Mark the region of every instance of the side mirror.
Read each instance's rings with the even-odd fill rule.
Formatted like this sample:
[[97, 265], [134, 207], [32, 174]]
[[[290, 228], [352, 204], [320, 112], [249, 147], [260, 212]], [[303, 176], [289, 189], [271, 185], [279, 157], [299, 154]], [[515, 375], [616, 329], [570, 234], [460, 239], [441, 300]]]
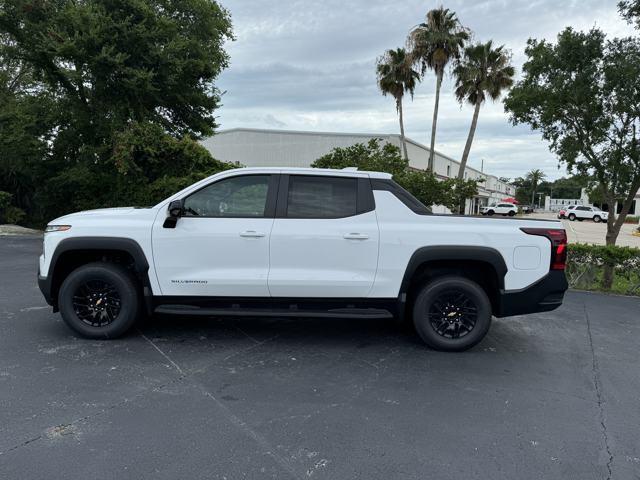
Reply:
[[169, 214], [165, 220], [163, 224], [163, 228], [175, 228], [178, 220], [183, 214], [183, 200], [175, 200], [169, 203], [168, 210]]

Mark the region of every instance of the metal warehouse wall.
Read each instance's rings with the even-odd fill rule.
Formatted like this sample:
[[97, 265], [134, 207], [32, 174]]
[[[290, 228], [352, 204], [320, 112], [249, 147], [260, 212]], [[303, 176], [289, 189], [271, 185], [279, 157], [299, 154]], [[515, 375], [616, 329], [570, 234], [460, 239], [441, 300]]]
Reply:
[[[258, 167], [263, 166], [308, 167], [317, 159], [337, 147], [346, 147], [359, 143], [365, 143], [374, 138], [379, 138], [383, 141], [401, 147], [399, 135], [392, 134], [317, 133], [313, 132], [252, 129], [248, 128], [238, 128], [219, 132], [214, 136], [204, 140], [202, 144], [210, 151], [214, 158], [224, 161], [237, 162], [245, 166]], [[496, 177], [468, 167], [466, 171], [468, 179], [487, 178], [480, 187], [481, 191], [488, 190], [492, 193], [484, 192], [492, 201], [498, 201], [506, 196], [514, 193], [513, 187], [499, 181]], [[407, 138], [407, 147], [410, 165], [415, 168], [425, 169], [428, 161], [428, 147]], [[435, 160], [435, 172], [441, 176], [454, 177], [458, 174], [459, 162], [436, 151]]]
[[[238, 162], [246, 166], [258, 167], [263, 166], [309, 167], [316, 159], [329, 152], [336, 147], [345, 147], [366, 142], [372, 137], [367, 135], [335, 134], [320, 134], [300, 132], [261, 131], [246, 129], [234, 130], [220, 132], [202, 142], [216, 159], [232, 162]], [[385, 135], [379, 136], [386, 139]]]

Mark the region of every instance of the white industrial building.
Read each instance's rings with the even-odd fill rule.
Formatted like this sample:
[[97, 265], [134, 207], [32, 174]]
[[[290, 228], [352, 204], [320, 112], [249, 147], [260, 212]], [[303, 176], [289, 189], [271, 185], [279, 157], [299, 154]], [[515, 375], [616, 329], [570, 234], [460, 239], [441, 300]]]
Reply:
[[[218, 131], [215, 136], [205, 139], [202, 143], [211, 153], [213, 157], [221, 161], [234, 162], [250, 167], [269, 166], [308, 167], [316, 160], [337, 147], [346, 147], [359, 143], [366, 143], [375, 137], [385, 143], [390, 143], [401, 148], [400, 136], [396, 134], [366, 134], [277, 130], [242, 128]], [[467, 202], [467, 213], [477, 213], [481, 206], [499, 202], [515, 194], [515, 187], [500, 180], [496, 177], [467, 166], [464, 178], [485, 180], [479, 184], [478, 195]], [[413, 140], [406, 138], [410, 166], [417, 169], [425, 169], [428, 161], [429, 148]], [[459, 162], [436, 151], [435, 156], [435, 173], [442, 178], [458, 176]]]

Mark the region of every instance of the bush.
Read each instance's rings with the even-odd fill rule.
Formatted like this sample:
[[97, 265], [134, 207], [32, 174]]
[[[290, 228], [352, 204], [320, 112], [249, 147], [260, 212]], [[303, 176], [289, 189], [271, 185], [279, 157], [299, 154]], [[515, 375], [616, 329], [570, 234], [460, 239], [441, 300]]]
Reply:
[[587, 290], [605, 290], [602, 285], [602, 278], [604, 267], [609, 266], [613, 267], [614, 275], [614, 280], [611, 292], [629, 295], [640, 295], [640, 249], [631, 247], [578, 244], [569, 244], [568, 249], [568, 260], [566, 272], [570, 287]]
[[0, 212], [4, 212], [6, 208], [10, 205], [12, 197], [12, 194], [8, 193], [9, 192], [0, 191]]
[[18, 224], [23, 220], [25, 216], [25, 212], [21, 209], [11, 204], [11, 202], [13, 195], [7, 192], [0, 191], [0, 224]]

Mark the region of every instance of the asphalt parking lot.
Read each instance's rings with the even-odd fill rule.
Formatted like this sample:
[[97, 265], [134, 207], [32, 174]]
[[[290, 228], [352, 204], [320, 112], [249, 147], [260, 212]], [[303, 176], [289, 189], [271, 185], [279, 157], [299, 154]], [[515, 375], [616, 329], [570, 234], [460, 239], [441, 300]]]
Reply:
[[640, 479], [640, 299], [570, 292], [563, 307], [555, 312], [495, 321], [486, 340], [469, 352], [449, 355], [428, 350], [412, 335], [384, 321], [156, 318], [122, 340], [103, 342], [77, 339], [45, 305], [35, 281], [40, 238], [0, 237], [0, 479], [64, 478], [69, 479], [243, 479], [283, 478], [354, 479]]

